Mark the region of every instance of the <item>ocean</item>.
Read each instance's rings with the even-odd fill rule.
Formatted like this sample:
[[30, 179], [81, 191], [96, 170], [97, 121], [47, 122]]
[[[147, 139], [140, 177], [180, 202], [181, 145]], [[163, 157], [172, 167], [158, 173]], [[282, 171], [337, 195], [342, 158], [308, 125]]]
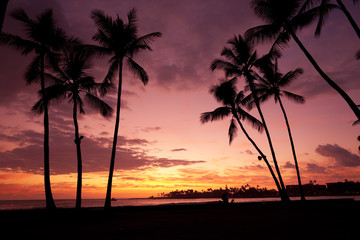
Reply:
[[[112, 201], [112, 207], [125, 206], [147, 206], [162, 205], [185, 204], [198, 204], [210, 202], [217, 202], [221, 200], [218, 198], [212, 198], [190, 199], [160, 199], [138, 198], [132, 198], [128, 199], [117, 199], [116, 201]], [[45, 200], [0, 200], [0, 210], [13, 210], [36, 209], [40, 209], [45, 208]], [[234, 201], [235, 203], [248, 202], [259, 202], [280, 201], [280, 198], [235, 198]], [[104, 203], [104, 199], [82, 199], [82, 207], [103, 207]], [[59, 199], [54, 201], [58, 208], [75, 208], [75, 199]], [[305, 197], [309, 200], [326, 199], [337, 199], [352, 198], [357, 201], [360, 201], [360, 196], [317, 196], [315, 197]], [[300, 200], [300, 197], [291, 197], [291, 200]], [[229, 199], [230, 201], [233, 199]]]

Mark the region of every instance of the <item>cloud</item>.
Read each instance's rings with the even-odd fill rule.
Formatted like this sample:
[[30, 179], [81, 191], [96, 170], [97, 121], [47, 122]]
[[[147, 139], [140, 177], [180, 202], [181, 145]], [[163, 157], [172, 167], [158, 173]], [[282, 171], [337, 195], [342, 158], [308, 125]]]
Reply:
[[313, 163], [307, 163], [307, 167], [306, 170], [307, 172], [320, 173], [326, 173], [327, 171], [328, 170], [324, 167], [317, 165], [319, 164]]
[[360, 156], [352, 153], [348, 150], [337, 145], [325, 144], [327, 145], [319, 145], [316, 149], [315, 151], [322, 156], [327, 157], [328, 157], [333, 160], [336, 164], [336, 165], [344, 167], [355, 167], [360, 166]]
[[295, 164], [294, 164], [289, 161], [287, 161], [283, 167], [284, 168], [295, 168]]
[[255, 153], [254, 153], [250, 150], [245, 150], [244, 153], [251, 155], [255, 155]]
[[[26, 131], [21, 131], [14, 136], [0, 135], [0, 139], [10, 139], [14, 142], [21, 142], [22, 144], [11, 150], [0, 152], [0, 169], [5, 170], [10, 170], [39, 174], [43, 174], [43, 156], [42, 135], [34, 131], [28, 130]], [[148, 155], [141, 147], [150, 143], [144, 139], [129, 139], [123, 136], [119, 136], [119, 144], [117, 149], [115, 167], [119, 170], [133, 170], [135, 169], [142, 170], [150, 168], [168, 168], [178, 166], [187, 166], [206, 162], [201, 160], [190, 160], [180, 159], [160, 158]], [[50, 165], [52, 174], [65, 174], [74, 173], [78, 170], [76, 166], [77, 162], [75, 147], [72, 133], [53, 128], [51, 132], [50, 147]], [[81, 145], [83, 165], [83, 172], [95, 172], [108, 171], [112, 142], [110, 138], [96, 137], [89, 137], [85, 136]]]
[[175, 148], [177, 149], [173, 149], [170, 151], [174, 152], [187, 151], [187, 149], [185, 148]]

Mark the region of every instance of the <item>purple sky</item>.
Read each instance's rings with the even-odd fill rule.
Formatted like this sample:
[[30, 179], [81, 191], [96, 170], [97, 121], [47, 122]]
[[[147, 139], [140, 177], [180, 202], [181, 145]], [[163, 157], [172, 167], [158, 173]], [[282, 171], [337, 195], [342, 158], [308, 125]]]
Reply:
[[[64, 28], [68, 34], [78, 37], [85, 43], [94, 43], [91, 39], [97, 28], [90, 17], [91, 10], [100, 9], [112, 16], [118, 15], [124, 19], [131, 8], [137, 8], [139, 35], [159, 31], [164, 35], [152, 45], [153, 52], [142, 53], [134, 58], [148, 71], [151, 80], [146, 87], [128, 71], [124, 72], [124, 94], [116, 168], [115, 193], [125, 196], [135, 196], [180, 188], [203, 188], [216, 186], [249, 184], [273, 187], [273, 182], [263, 162], [256, 161], [255, 151], [240, 132], [232, 145], [228, 146], [227, 132], [229, 120], [201, 125], [198, 118], [202, 112], [213, 110], [218, 105], [208, 92], [209, 87], [224, 75], [220, 72], [211, 72], [209, 68], [211, 61], [219, 56], [222, 49], [230, 38], [262, 23], [252, 12], [249, 1], [223, 0], [130, 0], [126, 1], [62, 0], [9, 0], [8, 13], [21, 6], [32, 18], [49, 7], [53, 9], [58, 25]], [[280, 70], [284, 73], [301, 66], [305, 72], [287, 89], [306, 97], [306, 103], [300, 106], [284, 100], [292, 128], [304, 182], [316, 179], [322, 183], [347, 179], [359, 180], [360, 160], [358, 145], [359, 126], [350, 126], [356, 118], [346, 104], [318, 75], [295, 43], [291, 41], [279, 61]], [[25, 198], [18, 192], [8, 190], [24, 184], [18, 180], [21, 174], [37, 176], [29, 182], [41, 187], [42, 161], [42, 116], [35, 116], [30, 110], [37, 98], [38, 86], [26, 86], [23, 75], [26, 67], [31, 60], [31, 56], [24, 57], [12, 49], [0, 45], [0, 114], [0, 198]], [[314, 39], [314, 26], [307, 27], [297, 34], [321, 66], [356, 102], [360, 105], [360, 61], [355, 60], [355, 52], [360, 49], [360, 41], [342, 13], [336, 10], [330, 14], [321, 37]], [[83, 176], [89, 181], [88, 185], [98, 189], [99, 197], [104, 192], [110, 156], [114, 118], [107, 120], [101, 118], [97, 113], [85, 108], [87, 115], [80, 118], [80, 133], [85, 136], [82, 146], [84, 158], [84, 172], [96, 175]], [[74, 177], [66, 178], [76, 172], [75, 146], [73, 142], [73, 129], [70, 104], [53, 105], [50, 113], [51, 135], [50, 145], [52, 174], [60, 177], [53, 180], [56, 186], [63, 184], [75, 188]], [[286, 130], [279, 106], [270, 101], [263, 105], [265, 116], [269, 123], [281, 167], [287, 184], [296, 184], [296, 177]], [[91, 73], [100, 82], [107, 73], [107, 58], [95, 62]], [[21, 25], [6, 15], [3, 31], [22, 35]], [[355, 20], [360, 24], [360, 4], [354, 5], [348, 1], [344, 0]], [[265, 137], [251, 130], [251, 134], [265, 152], [270, 156]], [[116, 96], [108, 96], [104, 99], [115, 108]], [[269, 50], [267, 45], [257, 47], [260, 54]]]

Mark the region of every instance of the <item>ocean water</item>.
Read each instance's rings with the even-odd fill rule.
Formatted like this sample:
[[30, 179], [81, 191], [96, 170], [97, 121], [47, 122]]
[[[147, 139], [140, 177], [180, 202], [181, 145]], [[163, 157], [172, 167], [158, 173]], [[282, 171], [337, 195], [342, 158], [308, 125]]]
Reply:
[[[190, 199], [159, 199], [137, 198], [133, 198], [129, 199], [117, 199], [116, 201], [112, 201], [112, 207], [123, 206], [148, 206], [161, 205], [184, 204], [199, 204], [209, 202], [217, 202], [221, 200], [218, 198], [212, 198]], [[45, 208], [45, 200], [0, 200], [0, 210], [9, 210], [32, 209], [40, 209]], [[248, 202], [259, 202], [280, 201], [280, 198], [235, 198], [234, 201], [235, 203]], [[82, 207], [103, 207], [104, 203], [104, 199], [82, 199]], [[345, 199], [352, 198], [357, 201], [360, 201], [360, 196], [317, 196], [315, 197], [307, 197], [308, 200], [335, 199]], [[75, 199], [60, 199], [55, 201], [55, 203], [58, 208], [75, 208]], [[291, 197], [291, 200], [300, 200], [300, 197]], [[232, 201], [231, 197], [229, 200]]]

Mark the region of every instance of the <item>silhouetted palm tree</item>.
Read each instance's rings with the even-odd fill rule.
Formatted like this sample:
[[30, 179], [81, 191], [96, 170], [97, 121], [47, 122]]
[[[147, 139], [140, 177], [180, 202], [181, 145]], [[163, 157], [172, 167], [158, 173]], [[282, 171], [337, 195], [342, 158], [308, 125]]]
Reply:
[[317, 17], [326, 15], [328, 11], [333, 10], [333, 5], [329, 4], [322, 4], [319, 6], [307, 10], [308, 6], [304, 5], [304, 0], [252, 0], [252, 6], [256, 15], [263, 19], [267, 24], [252, 28], [246, 32], [246, 36], [254, 40], [262, 41], [269, 40], [275, 41], [273, 47], [275, 48], [280, 47], [284, 47], [292, 37], [314, 67], [327, 83], [336, 91], [340, 94], [350, 107], [358, 119], [360, 119], [360, 111], [356, 105], [346, 92], [333, 81], [321, 68], [296, 35], [296, 31], [312, 23]]
[[304, 103], [305, 101], [304, 97], [282, 89], [288, 85], [300, 75], [303, 73], [303, 70], [300, 68], [288, 72], [284, 75], [279, 72], [278, 66], [277, 59], [276, 59], [274, 64], [267, 64], [262, 68], [263, 76], [257, 75], [258, 83], [255, 84], [256, 91], [258, 95], [261, 102], [267, 101], [269, 97], [274, 97], [275, 103], [279, 102], [286, 124], [290, 141], [297, 174], [298, 181], [300, 192], [301, 199], [305, 200], [304, 192], [303, 191], [298, 163], [294, 144], [290, 127], [287, 115], [281, 99], [282, 95], [293, 101], [297, 103]]
[[6, 8], [7, 8], [8, 0], [3, 0], [1, 1], [0, 2], [0, 34], [2, 31], [3, 23], [5, 18]]
[[155, 32], [139, 37], [138, 36], [138, 30], [136, 12], [133, 8], [128, 14], [128, 22], [126, 23], [118, 16], [114, 19], [104, 14], [104, 12], [97, 10], [92, 11], [92, 16], [98, 28], [98, 32], [93, 36], [93, 40], [97, 41], [100, 45], [99, 47], [95, 47], [92, 49], [101, 55], [111, 55], [109, 71], [108, 72], [103, 83], [103, 94], [107, 91], [108, 87], [113, 83], [116, 72], [118, 72], [118, 91], [116, 115], [114, 134], [110, 165], [108, 183], [105, 204], [105, 208], [111, 207], [111, 193], [115, 159], [117, 140], [119, 126], [122, 86], [122, 80], [123, 64], [125, 59], [130, 70], [141, 79], [141, 80], [145, 86], [149, 79], [145, 70], [137, 63], [133, 60], [133, 55], [138, 53], [142, 50], [151, 50], [150, 44], [157, 38], [161, 36], [161, 32]]
[[271, 166], [268, 161], [267, 158], [249, 135], [246, 130], [241, 121], [246, 121], [252, 125], [252, 127], [259, 131], [263, 131], [263, 125], [261, 122], [241, 108], [241, 104], [243, 106], [247, 104], [244, 100], [244, 96], [243, 91], [237, 92], [236, 83], [236, 78], [232, 78], [231, 80], [226, 81], [222, 80], [220, 84], [212, 86], [209, 93], [213, 94], [217, 101], [223, 105], [211, 112], [206, 112], [202, 113], [200, 119], [201, 123], [206, 123], [210, 121], [221, 120], [226, 117], [232, 115], [228, 132], [230, 145], [236, 135], [238, 129], [236, 123], [237, 122], [246, 137], [256, 149], [260, 156], [258, 158], [260, 161], [262, 158], [267, 165], [270, 172], [280, 193], [281, 189], [278, 180], [273, 171]]
[[34, 19], [30, 19], [23, 9], [20, 9], [15, 11], [11, 14], [14, 19], [21, 21], [24, 27], [26, 38], [6, 33], [1, 34], [0, 41], [20, 51], [22, 55], [27, 55], [30, 53], [35, 53], [35, 55], [27, 70], [25, 78], [26, 78], [27, 84], [40, 83], [43, 102], [44, 124], [44, 180], [46, 200], [46, 207], [50, 209], [56, 207], [52, 196], [50, 182], [49, 153], [49, 131], [48, 108], [47, 98], [44, 94], [45, 84], [46, 86], [44, 75], [45, 62], [56, 62], [56, 54], [53, 52], [59, 50], [64, 43], [65, 39], [65, 34], [62, 29], [56, 26], [51, 9], [45, 11]]
[[253, 73], [252, 67], [264, 62], [264, 59], [270, 59], [277, 55], [277, 51], [272, 51], [267, 55], [262, 58], [258, 59], [256, 52], [252, 43], [249, 39], [243, 39], [241, 35], [239, 35], [228, 41], [229, 47], [225, 47], [221, 53], [224, 58], [216, 59], [212, 62], [211, 66], [211, 70], [220, 69], [224, 70], [227, 77], [232, 76], [244, 76], [246, 80], [250, 87], [253, 97], [256, 106], [262, 121], [264, 127], [271, 152], [275, 168], [278, 175], [279, 180], [281, 188], [280, 193], [283, 201], [288, 201], [289, 199], [288, 195], [287, 195], [285, 186], [283, 182], [273, 146], [270, 134], [267, 127], [266, 122], [259, 104], [259, 101], [255, 93], [254, 83], [255, 77]]
[[[82, 161], [80, 144], [83, 137], [79, 135], [79, 130], [77, 116], [78, 112], [81, 114], [86, 114], [83, 108], [84, 102], [82, 99], [83, 97], [93, 110], [98, 110], [103, 117], [110, 117], [113, 111], [112, 108], [98, 97], [98, 91], [101, 85], [95, 82], [93, 77], [85, 72], [92, 67], [91, 63], [93, 55], [85, 48], [81, 46], [79, 41], [75, 39], [70, 39], [62, 50], [58, 67], [54, 67], [54, 74], [46, 74], [46, 77], [55, 83], [45, 89], [45, 93], [48, 97], [49, 100], [54, 99], [69, 98], [69, 103], [73, 103], [73, 118], [75, 134], [75, 140], [77, 156], [78, 179], [77, 180], [76, 208], [81, 208], [82, 171]], [[33, 108], [41, 113], [43, 100], [40, 100]]]

